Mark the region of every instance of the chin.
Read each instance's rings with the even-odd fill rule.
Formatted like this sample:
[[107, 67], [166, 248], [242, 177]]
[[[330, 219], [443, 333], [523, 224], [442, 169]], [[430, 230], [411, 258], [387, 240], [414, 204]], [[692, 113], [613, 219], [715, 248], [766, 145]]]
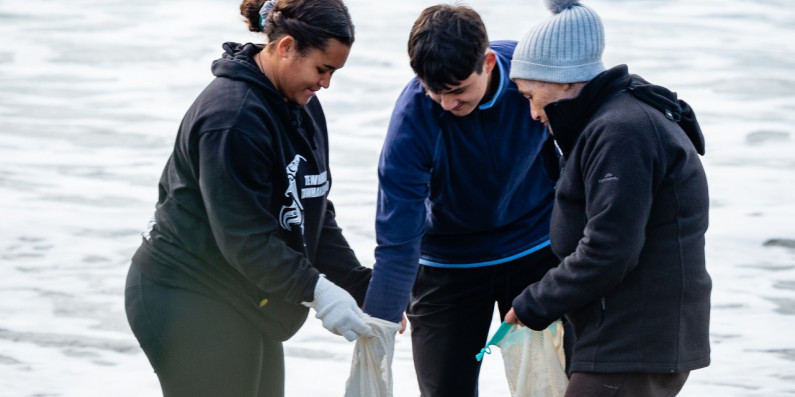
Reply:
[[469, 107], [465, 106], [458, 110], [452, 110], [449, 112], [458, 117], [463, 117], [469, 115], [474, 109], [474, 107]]
[[301, 106], [308, 104], [311, 100], [313, 96], [309, 96], [305, 95], [304, 96], [300, 96], [292, 99], [292, 103], [293, 102]]

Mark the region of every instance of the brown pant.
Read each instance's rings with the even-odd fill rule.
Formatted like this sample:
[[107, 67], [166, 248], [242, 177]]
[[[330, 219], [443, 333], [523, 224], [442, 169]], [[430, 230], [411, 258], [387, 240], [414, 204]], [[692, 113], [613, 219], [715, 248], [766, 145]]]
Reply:
[[576, 372], [571, 375], [567, 389], [564, 397], [672, 397], [677, 395], [682, 388], [690, 372], [658, 374], [660, 373], [588, 373]]

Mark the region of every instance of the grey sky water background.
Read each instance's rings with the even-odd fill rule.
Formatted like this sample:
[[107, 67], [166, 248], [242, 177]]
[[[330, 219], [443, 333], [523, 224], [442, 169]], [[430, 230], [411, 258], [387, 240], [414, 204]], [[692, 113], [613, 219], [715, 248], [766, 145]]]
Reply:
[[[155, 377], [128, 328], [123, 309], [123, 286], [127, 267], [156, 201], [156, 183], [173, 144], [178, 123], [193, 99], [212, 78], [208, 68], [224, 41], [263, 41], [245, 30], [235, 2], [216, 0], [128, 1], [68, 0], [0, 0], [0, 317], [0, 396], [143, 396], [160, 394]], [[795, 4], [788, 0], [585, 0], [601, 14], [606, 28], [605, 65], [628, 64], [632, 72], [675, 91], [695, 108], [707, 140], [707, 154], [703, 159], [710, 182], [711, 223], [708, 235], [708, 266], [714, 281], [711, 333], [713, 365], [693, 373], [681, 396], [795, 396], [795, 201]], [[411, 74], [404, 46], [411, 24], [422, 9], [436, 1], [383, 2], [348, 0], [358, 37], [347, 63], [332, 79], [331, 89], [320, 94], [329, 121], [335, 182], [331, 196], [338, 209], [338, 220], [363, 263], [372, 265], [377, 160], [394, 100]], [[286, 346], [288, 396], [342, 396], [353, 345], [326, 331], [314, 317]], [[540, 0], [467, 1], [483, 16], [492, 39], [520, 39], [530, 26], [548, 15]], [[417, 395], [408, 334], [398, 338], [394, 366], [395, 396]], [[499, 354], [486, 357], [480, 387], [483, 396], [508, 395]]]

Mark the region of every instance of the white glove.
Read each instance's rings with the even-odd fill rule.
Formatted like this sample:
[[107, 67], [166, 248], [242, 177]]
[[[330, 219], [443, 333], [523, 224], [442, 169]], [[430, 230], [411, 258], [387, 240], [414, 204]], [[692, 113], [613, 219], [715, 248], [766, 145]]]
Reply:
[[344, 336], [349, 341], [355, 340], [360, 336], [372, 336], [373, 332], [371, 327], [363, 320], [368, 316], [358, 307], [356, 302], [348, 292], [321, 276], [318, 280], [314, 292], [314, 301], [301, 303], [306, 306], [315, 309], [317, 318], [321, 320], [324, 327], [333, 333]]

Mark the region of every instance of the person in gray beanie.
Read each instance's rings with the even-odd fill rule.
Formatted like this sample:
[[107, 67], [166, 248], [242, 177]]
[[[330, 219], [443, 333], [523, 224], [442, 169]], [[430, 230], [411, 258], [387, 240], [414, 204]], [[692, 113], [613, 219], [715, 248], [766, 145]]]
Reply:
[[704, 155], [704, 138], [691, 107], [670, 91], [629, 73], [626, 64], [605, 70], [601, 59], [605, 44], [603, 24], [595, 11], [575, 0], [545, 1], [554, 15], [531, 29], [515, 49], [509, 75], [529, 102], [532, 118], [547, 125], [562, 153], [560, 177], [556, 192], [550, 231], [551, 246], [561, 263], [516, 297], [505, 321], [541, 330], [563, 315], [572, 323], [576, 337], [568, 369], [571, 378], [565, 396], [674, 396], [681, 390], [690, 372], [710, 364], [709, 329], [711, 281], [705, 265], [705, 234], [708, 224], [709, 198], [705, 173], [699, 155]]

